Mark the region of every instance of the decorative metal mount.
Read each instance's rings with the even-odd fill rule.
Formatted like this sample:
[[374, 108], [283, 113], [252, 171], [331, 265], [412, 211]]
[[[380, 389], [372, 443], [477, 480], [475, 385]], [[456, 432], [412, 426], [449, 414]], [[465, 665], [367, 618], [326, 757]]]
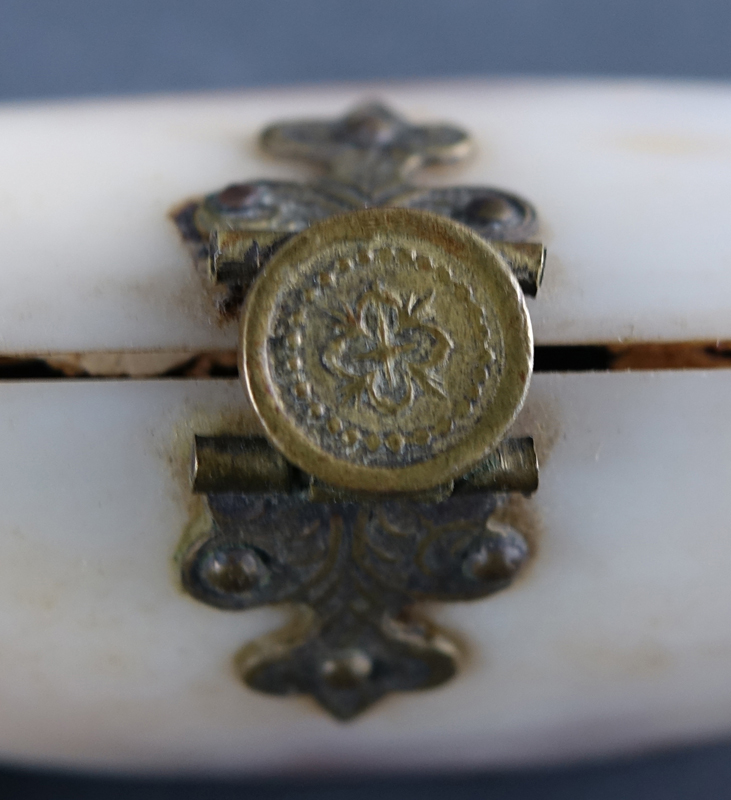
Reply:
[[242, 678], [250, 687], [273, 694], [309, 693], [338, 719], [349, 719], [388, 692], [437, 686], [455, 674], [456, 648], [446, 635], [413, 613], [412, 604], [420, 599], [463, 600], [482, 597], [506, 587], [529, 555], [526, 541], [516, 530], [488, 524], [506, 491], [529, 494], [537, 488], [538, 471], [532, 440], [505, 438], [526, 396], [532, 365], [532, 334], [523, 294], [536, 295], [546, 254], [542, 245], [524, 241], [535, 229], [535, 213], [526, 201], [497, 190], [471, 187], [424, 189], [406, 183], [417, 168], [456, 161], [470, 150], [466, 133], [448, 126], [412, 126], [379, 105], [369, 105], [333, 122], [294, 122], [272, 126], [262, 133], [262, 147], [275, 155], [308, 160], [324, 167], [325, 176], [309, 184], [263, 181], [233, 185], [184, 207], [175, 217], [180, 230], [220, 291], [219, 308], [228, 315], [242, 308], [241, 375], [262, 428], [261, 437], [196, 437], [193, 488], [207, 497], [208, 519], [182, 540], [180, 556], [183, 586], [195, 598], [221, 609], [245, 609], [272, 603], [290, 603], [295, 609], [291, 624], [244, 647], [235, 660]]

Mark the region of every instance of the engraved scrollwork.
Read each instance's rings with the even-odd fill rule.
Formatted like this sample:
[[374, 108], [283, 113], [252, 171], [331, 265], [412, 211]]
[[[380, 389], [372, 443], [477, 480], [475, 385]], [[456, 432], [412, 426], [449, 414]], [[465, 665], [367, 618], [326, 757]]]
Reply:
[[335, 716], [347, 720], [389, 692], [424, 688], [444, 682], [454, 674], [459, 649], [434, 625], [413, 615], [412, 603], [423, 598], [468, 599], [483, 597], [506, 586], [529, 555], [525, 540], [514, 531], [492, 532], [486, 523], [496, 504], [495, 496], [454, 497], [442, 503], [304, 504], [297, 495], [251, 496], [224, 494], [208, 496], [213, 526], [181, 554], [184, 587], [199, 599], [220, 608], [243, 609], [274, 603], [295, 603], [289, 624], [244, 646], [236, 658], [237, 668], [248, 686], [272, 694], [307, 693]]
[[260, 139], [261, 147], [275, 157], [303, 160], [324, 167], [325, 177], [308, 183], [259, 180], [233, 184], [176, 210], [174, 218], [184, 238], [195, 245], [205, 244], [211, 231], [216, 229], [297, 232], [317, 221], [359, 208], [386, 205], [431, 211], [467, 225], [486, 238], [518, 242], [534, 234], [537, 226], [535, 211], [529, 202], [513, 194], [485, 187], [414, 188], [407, 181], [414, 172], [428, 166], [452, 163], [463, 159], [471, 150], [470, 139], [464, 131], [449, 125], [413, 125], [380, 104], [368, 104], [357, 108], [342, 118], [330, 121], [306, 120], [279, 123], [266, 128]]

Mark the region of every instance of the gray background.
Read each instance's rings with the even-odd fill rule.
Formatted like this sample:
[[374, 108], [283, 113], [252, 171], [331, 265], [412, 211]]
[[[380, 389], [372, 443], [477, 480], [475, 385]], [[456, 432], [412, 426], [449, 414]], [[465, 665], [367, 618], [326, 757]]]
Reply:
[[[731, 75], [731, 4], [730, 0], [349, 0], [0, 0], [0, 101], [359, 80], [494, 75], [652, 76], [691, 79], [728, 79]], [[109, 800], [227, 800], [246, 798], [253, 800], [434, 800], [445, 797], [456, 800], [533, 800], [653, 800], [677, 800], [731, 797], [731, 744], [716, 744], [620, 762], [531, 772], [427, 778], [230, 782], [135, 781], [31, 772], [9, 766], [0, 770], [0, 799]]]
[[725, 78], [731, 76], [731, 2], [723, 0], [249, 0], [0, 0], [0, 99], [199, 89], [306, 82], [496, 74], [638, 75]]

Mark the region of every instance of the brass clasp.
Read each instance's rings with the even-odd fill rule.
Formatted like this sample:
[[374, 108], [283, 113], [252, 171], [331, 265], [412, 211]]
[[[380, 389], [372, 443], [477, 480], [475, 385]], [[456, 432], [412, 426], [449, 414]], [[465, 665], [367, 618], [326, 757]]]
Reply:
[[506, 492], [532, 493], [537, 487], [538, 471], [532, 440], [506, 438], [528, 392], [533, 358], [532, 330], [524, 296], [538, 292], [545, 262], [544, 246], [527, 240], [535, 228], [535, 213], [527, 202], [501, 191], [471, 187], [422, 189], [407, 182], [419, 167], [456, 161], [470, 150], [467, 134], [450, 126], [412, 126], [381, 106], [371, 104], [333, 122], [308, 121], [273, 125], [262, 134], [262, 146], [275, 155], [309, 160], [324, 168], [325, 176], [308, 184], [262, 181], [233, 185], [188, 205], [176, 217], [180, 229], [217, 289], [220, 310], [241, 315], [241, 376], [264, 435], [257, 437], [195, 437], [193, 491], [207, 495], [209, 529], [185, 545], [181, 558], [183, 583], [189, 594], [215, 607], [240, 610], [271, 603], [293, 603], [300, 609], [291, 624], [244, 647], [237, 657], [238, 671], [249, 686], [272, 694], [309, 693], [340, 720], [354, 716], [387, 692], [436, 686], [455, 673], [456, 647], [443, 633], [410, 612], [414, 602], [428, 597], [449, 600], [480, 598], [507, 586], [528, 556], [527, 543], [516, 530], [490, 526], [489, 519]]

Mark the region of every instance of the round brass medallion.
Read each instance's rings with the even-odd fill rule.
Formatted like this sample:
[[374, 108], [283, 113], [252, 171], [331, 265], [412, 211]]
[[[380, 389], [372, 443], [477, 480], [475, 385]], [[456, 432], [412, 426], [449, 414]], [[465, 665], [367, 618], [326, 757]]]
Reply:
[[379, 208], [344, 214], [313, 225], [287, 242], [273, 257], [251, 288], [243, 316], [242, 375], [257, 413], [273, 444], [294, 464], [330, 485], [367, 492], [404, 492], [425, 490], [443, 484], [470, 469], [497, 444], [523, 404], [532, 368], [532, 332], [522, 293], [507, 265], [490, 244], [459, 223], [423, 211]]

